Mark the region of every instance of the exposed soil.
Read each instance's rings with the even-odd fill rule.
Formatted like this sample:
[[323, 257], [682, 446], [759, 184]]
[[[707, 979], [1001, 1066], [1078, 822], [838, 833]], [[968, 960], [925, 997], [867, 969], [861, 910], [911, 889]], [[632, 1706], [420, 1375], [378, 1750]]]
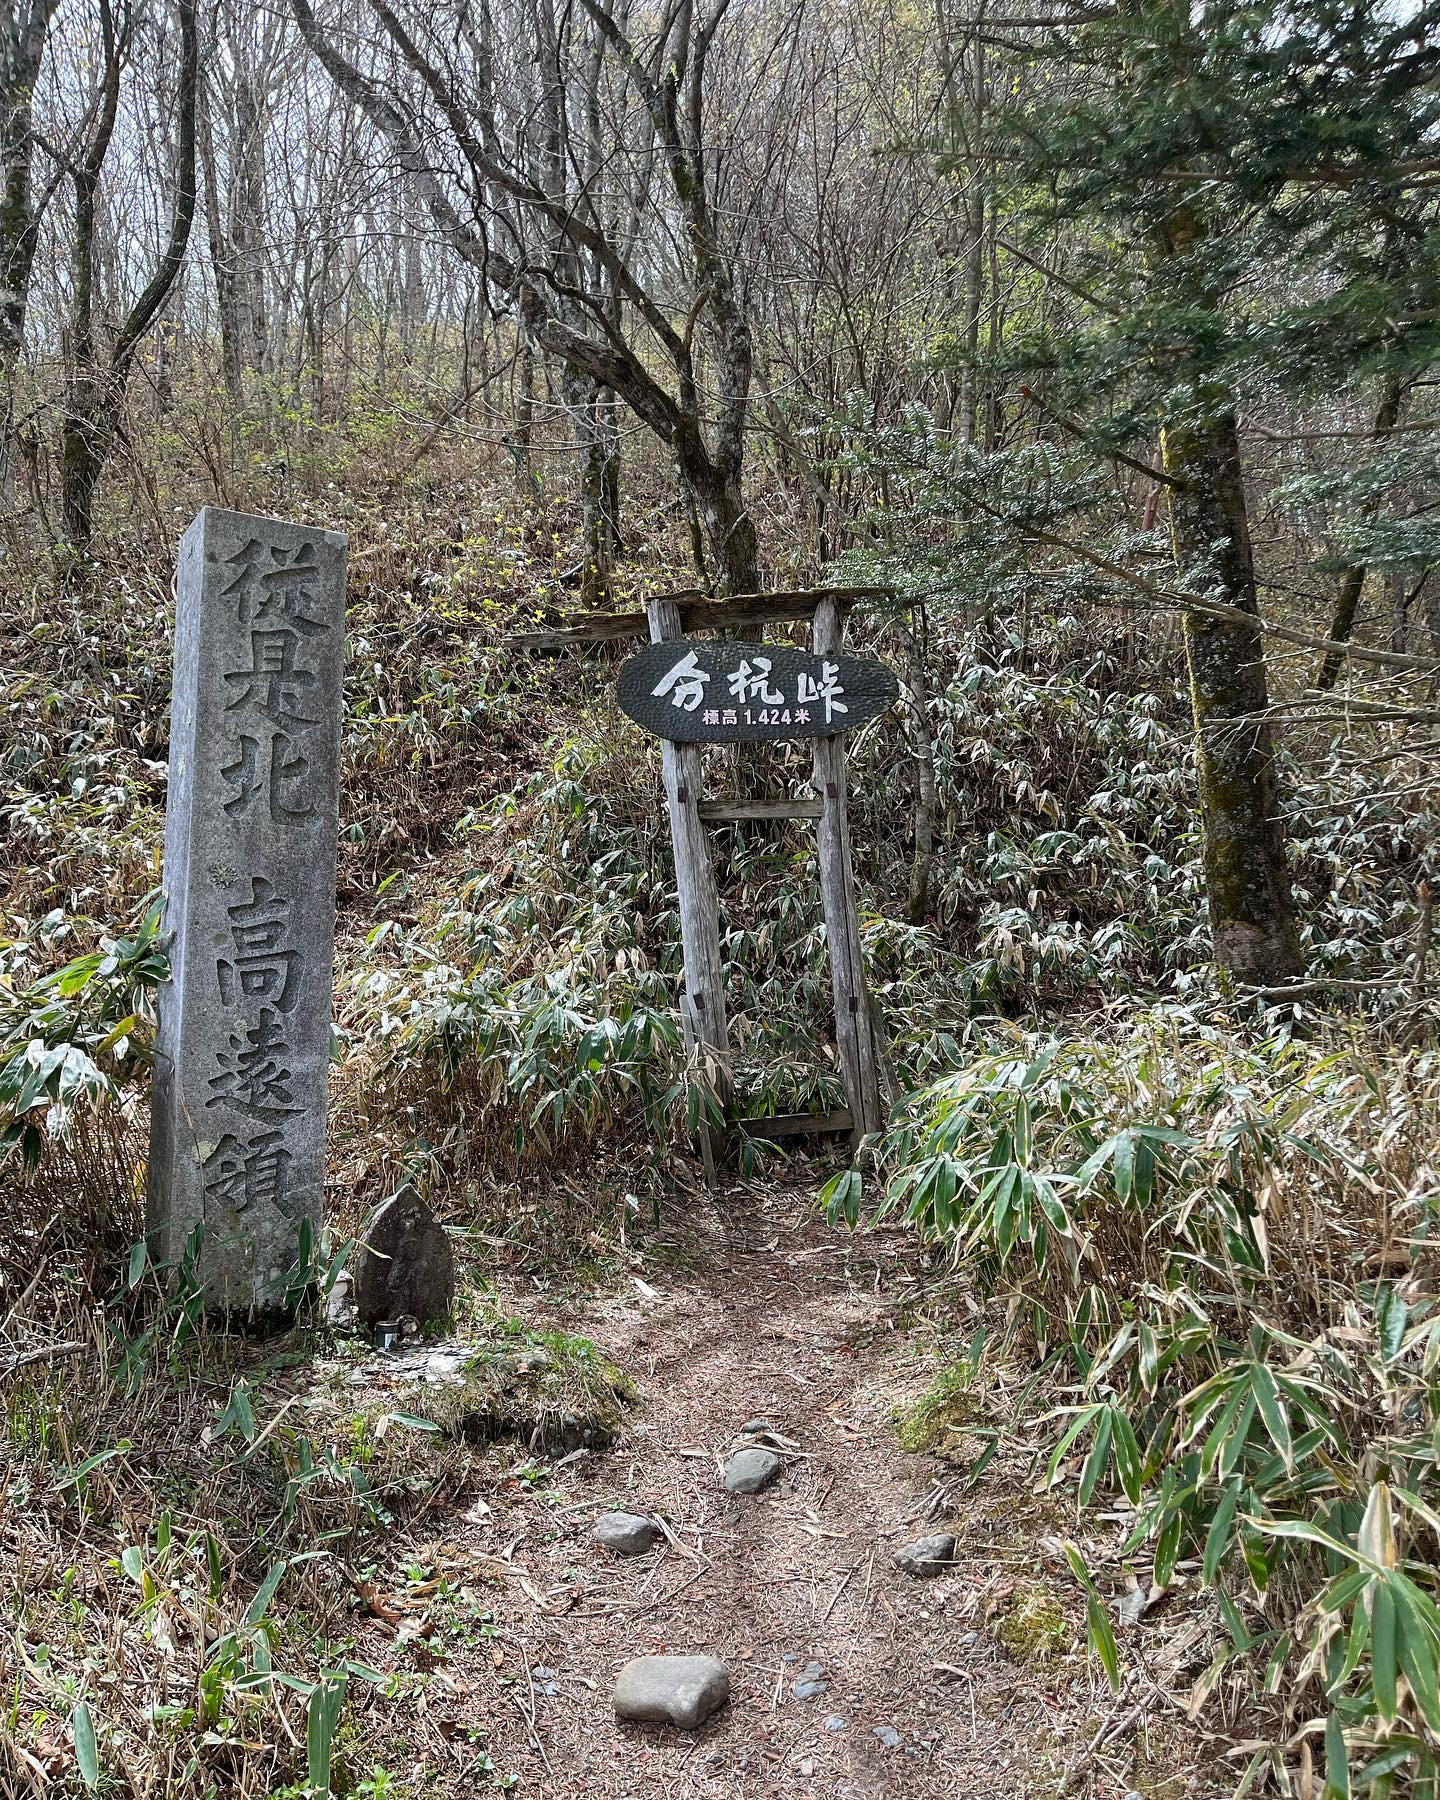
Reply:
[[[520, 1791], [551, 1796], [977, 1796], [1055, 1795], [1071, 1771], [1075, 1789], [1109, 1800], [1128, 1791], [1137, 1765], [1162, 1767], [1143, 1789], [1153, 1795], [1209, 1792], [1131, 1721], [1094, 1757], [1086, 1749], [1120, 1710], [1075, 1636], [1051, 1661], [1012, 1660], [995, 1631], [1010, 1596], [1040, 1580], [1074, 1614], [1059, 1552], [1030, 1494], [997, 1464], [944, 1527], [961, 1534], [954, 1572], [919, 1582], [894, 1568], [895, 1548], [939, 1526], [935, 1459], [903, 1453], [894, 1438], [893, 1412], [934, 1377], [928, 1334], [905, 1331], [924, 1277], [908, 1235], [854, 1237], [830, 1231], [797, 1195], [741, 1191], [697, 1206], [686, 1265], [650, 1266], [616, 1295], [582, 1301], [552, 1322], [592, 1338], [636, 1379], [644, 1401], [616, 1449], [570, 1457], [542, 1480], [518, 1453], [508, 1501], [456, 1499], [456, 1526], [423, 1550], [453, 1597], [445, 1629], [430, 1637], [431, 1778], [442, 1791], [470, 1791], [482, 1740], [497, 1774], [518, 1775]], [[616, 1724], [610, 1704], [615, 1675], [632, 1655], [710, 1652], [730, 1668], [731, 1702], [698, 1734]], [[754, 1499], [726, 1495], [717, 1470], [742, 1425], [759, 1415], [799, 1446], [778, 1486]], [[588, 1540], [594, 1514], [614, 1505], [663, 1517], [669, 1541], [642, 1558], [614, 1559]], [[812, 1661], [821, 1663], [825, 1692], [797, 1700], [792, 1686]], [[511, 1296], [533, 1320], [548, 1304], [532, 1290]]]

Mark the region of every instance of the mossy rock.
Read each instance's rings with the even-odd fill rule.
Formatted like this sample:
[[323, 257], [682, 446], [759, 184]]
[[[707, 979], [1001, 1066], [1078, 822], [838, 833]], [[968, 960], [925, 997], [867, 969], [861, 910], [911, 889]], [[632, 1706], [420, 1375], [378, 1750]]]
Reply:
[[341, 1380], [356, 1442], [368, 1451], [381, 1433], [367, 1428], [387, 1414], [408, 1423], [426, 1422], [450, 1439], [479, 1443], [514, 1439], [533, 1452], [562, 1456], [580, 1448], [604, 1448], [614, 1443], [624, 1429], [626, 1413], [640, 1398], [633, 1381], [588, 1340], [549, 1332], [531, 1332], [513, 1321], [501, 1320], [482, 1336], [419, 1345], [396, 1354], [371, 1355], [341, 1371], [332, 1366], [325, 1381], [333, 1402], [337, 1378]]
[[478, 1345], [464, 1361], [463, 1384], [456, 1397], [455, 1432], [476, 1443], [514, 1437], [533, 1450], [565, 1455], [579, 1448], [604, 1448], [614, 1443], [624, 1429], [626, 1409], [636, 1403], [639, 1393], [630, 1379], [588, 1340], [541, 1332], [517, 1345], [510, 1339]]

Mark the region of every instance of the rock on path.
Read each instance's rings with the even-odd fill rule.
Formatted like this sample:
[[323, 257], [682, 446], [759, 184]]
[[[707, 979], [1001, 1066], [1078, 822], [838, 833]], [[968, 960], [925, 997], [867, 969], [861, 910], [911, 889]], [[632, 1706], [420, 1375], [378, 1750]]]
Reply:
[[645, 1554], [652, 1548], [656, 1533], [655, 1523], [648, 1517], [623, 1511], [611, 1511], [598, 1516], [592, 1527], [592, 1537], [597, 1544], [617, 1555], [628, 1556]]
[[773, 1452], [759, 1447], [751, 1447], [739, 1451], [729, 1458], [722, 1471], [722, 1484], [728, 1492], [749, 1495], [759, 1493], [778, 1478], [784, 1467], [783, 1460]]
[[901, 1549], [895, 1554], [895, 1564], [904, 1572], [921, 1579], [941, 1574], [953, 1564], [956, 1548], [956, 1539], [952, 1534], [942, 1533], [928, 1536]]
[[617, 1718], [656, 1723], [669, 1723], [687, 1730], [695, 1730], [727, 1701], [731, 1687], [725, 1665], [711, 1656], [652, 1655], [633, 1659], [622, 1669], [614, 1691], [614, 1710]]

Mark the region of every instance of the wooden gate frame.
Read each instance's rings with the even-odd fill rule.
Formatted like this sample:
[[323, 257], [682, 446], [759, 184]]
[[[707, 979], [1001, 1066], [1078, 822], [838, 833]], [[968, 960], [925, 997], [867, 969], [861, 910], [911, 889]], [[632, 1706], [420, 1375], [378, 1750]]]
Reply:
[[[780, 1115], [738, 1121], [758, 1127], [757, 1137], [849, 1131], [855, 1143], [884, 1124], [886, 1079], [884, 1052], [864, 972], [848, 818], [845, 738], [837, 735], [813, 739], [812, 800], [748, 802], [704, 799], [702, 744], [660, 740], [678, 890], [683, 956], [683, 982], [680, 1011], [687, 1056], [724, 1106], [733, 1095], [733, 1071], [719, 934], [719, 896], [707, 827], [709, 823], [798, 818], [816, 819], [817, 860], [834, 994], [837, 1048], [849, 1110], [841, 1113]], [[715, 604], [691, 593], [656, 597], [642, 614], [609, 615], [577, 629], [524, 634], [511, 641], [519, 649], [553, 649], [647, 635], [654, 644], [673, 641], [699, 630], [755, 629], [781, 621], [810, 620], [812, 652], [832, 658], [842, 651], [846, 614], [854, 603], [888, 595], [884, 588], [851, 588], [746, 596]], [[715, 1181], [715, 1150], [707, 1119], [701, 1119], [700, 1140], [708, 1180]]]

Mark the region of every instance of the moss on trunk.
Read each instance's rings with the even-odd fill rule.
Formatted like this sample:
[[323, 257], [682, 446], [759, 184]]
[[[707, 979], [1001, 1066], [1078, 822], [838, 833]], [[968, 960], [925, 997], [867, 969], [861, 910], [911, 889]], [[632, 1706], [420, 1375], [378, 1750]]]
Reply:
[[[1221, 968], [1240, 981], [1271, 984], [1295, 974], [1300, 962], [1268, 710], [1263, 638], [1258, 624], [1191, 614], [1185, 620], [1185, 647], [1195, 730], [1205, 876], [1215, 959]], [[1175, 558], [1181, 570], [1207, 569], [1218, 600], [1258, 618], [1258, 604], [1235, 417], [1227, 412], [1205, 426], [1168, 427], [1163, 434], [1164, 467], [1175, 483], [1168, 492]]]

